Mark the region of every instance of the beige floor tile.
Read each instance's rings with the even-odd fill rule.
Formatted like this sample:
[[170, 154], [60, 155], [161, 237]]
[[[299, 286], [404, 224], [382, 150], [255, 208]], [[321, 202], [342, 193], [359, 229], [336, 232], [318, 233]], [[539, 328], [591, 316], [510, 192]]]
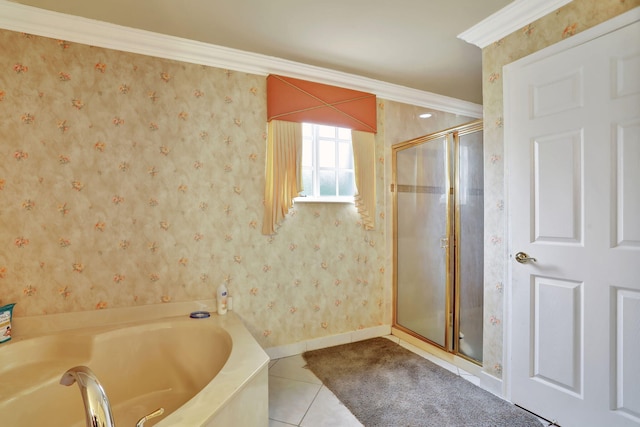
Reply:
[[303, 427], [364, 427], [348, 409], [338, 399], [330, 390], [323, 386], [300, 424]]
[[269, 380], [269, 418], [273, 420], [298, 425], [301, 421], [320, 389], [321, 385], [270, 375]]

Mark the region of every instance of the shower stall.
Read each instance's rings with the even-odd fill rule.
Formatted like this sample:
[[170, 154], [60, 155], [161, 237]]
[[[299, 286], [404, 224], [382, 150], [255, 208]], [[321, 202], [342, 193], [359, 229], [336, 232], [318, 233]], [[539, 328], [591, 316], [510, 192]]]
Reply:
[[394, 252], [394, 327], [448, 351], [478, 364], [482, 363], [483, 284], [483, 173], [482, 120], [469, 123], [392, 146], [393, 166]]

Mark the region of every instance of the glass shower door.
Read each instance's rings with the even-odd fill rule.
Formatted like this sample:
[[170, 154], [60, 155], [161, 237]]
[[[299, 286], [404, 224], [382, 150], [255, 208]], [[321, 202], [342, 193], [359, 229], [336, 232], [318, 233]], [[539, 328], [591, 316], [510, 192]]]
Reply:
[[449, 212], [451, 201], [449, 172], [450, 164], [446, 135], [395, 152], [396, 182], [396, 247], [397, 283], [402, 284], [396, 288], [396, 324], [413, 332], [443, 347], [449, 347], [448, 333], [449, 303], [447, 288], [449, 277], [449, 246], [448, 242]]

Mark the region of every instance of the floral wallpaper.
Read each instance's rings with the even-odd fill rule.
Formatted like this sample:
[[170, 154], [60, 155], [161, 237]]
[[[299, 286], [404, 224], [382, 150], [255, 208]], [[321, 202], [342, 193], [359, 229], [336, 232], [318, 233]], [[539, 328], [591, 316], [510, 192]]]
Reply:
[[[389, 302], [385, 287], [384, 226], [364, 232], [353, 204], [297, 204], [275, 236], [262, 236], [266, 114], [265, 77], [99, 48], [8, 31], [0, 31], [0, 292], [0, 305], [17, 301], [14, 316], [24, 316], [213, 298], [218, 284], [226, 281], [236, 309], [265, 348], [387, 323]], [[378, 179], [385, 180], [381, 161]], [[377, 134], [381, 148], [385, 134]], [[380, 194], [380, 213], [385, 198]]]
[[497, 377], [502, 377], [504, 304], [503, 291], [506, 284], [505, 271], [506, 264], [505, 250], [506, 234], [504, 208], [504, 147], [503, 120], [504, 114], [502, 84], [502, 67], [510, 63], [594, 26], [640, 5], [640, 0], [573, 0], [572, 2], [483, 49], [483, 87], [485, 167], [485, 244], [484, 347], [483, 354], [485, 371]]

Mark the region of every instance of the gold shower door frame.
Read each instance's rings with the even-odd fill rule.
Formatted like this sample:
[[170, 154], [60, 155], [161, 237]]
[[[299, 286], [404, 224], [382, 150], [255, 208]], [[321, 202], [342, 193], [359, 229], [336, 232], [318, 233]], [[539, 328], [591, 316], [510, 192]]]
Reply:
[[[392, 146], [392, 180], [391, 188], [393, 205], [393, 327], [430, 344], [461, 357], [473, 363], [482, 365], [480, 361], [474, 359], [460, 352], [459, 340], [452, 338], [460, 335], [460, 318], [457, 314], [461, 312], [460, 299], [461, 268], [460, 261], [461, 248], [458, 244], [461, 229], [460, 194], [460, 136], [482, 131], [483, 127], [482, 119], [397, 144]], [[446, 219], [447, 243], [445, 259], [446, 270], [445, 281], [445, 317], [444, 346], [398, 323], [398, 193], [397, 156], [400, 151], [419, 146], [426, 143], [435, 141], [444, 137], [446, 141], [446, 163], [448, 167], [446, 179], [446, 185], [449, 189], [446, 205]]]

